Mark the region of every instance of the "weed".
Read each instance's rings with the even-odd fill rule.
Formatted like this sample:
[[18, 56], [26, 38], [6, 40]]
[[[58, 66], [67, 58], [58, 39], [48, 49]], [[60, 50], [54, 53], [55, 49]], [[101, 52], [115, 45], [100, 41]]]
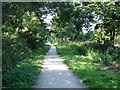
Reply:
[[[86, 56], [83, 56], [77, 55], [71, 51], [72, 47], [64, 46], [57, 46], [57, 50], [59, 55], [64, 59], [64, 63], [66, 63], [71, 70], [73, 70], [74, 73], [80, 78], [82, 78], [83, 82], [90, 88], [116, 88], [120, 87], [118, 85], [118, 73], [114, 73], [110, 71], [100, 69], [104, 66], [96, 65], [93, 63], [95, 62], [100, 62], [106, 65], [107, 64], [109, 63], [109, 58], [110, 59], [112, 58], [107, 55], [101, 54], [97, 52], [92, 51], [90, 52], [89, 50]], [[67, 53], [68, 52], [66, 55], [66, 48], [67, 49]], [[73, 53], [71, 54], [73, 55], [68, 54], [68, 53]], [[108, 61], [104, 61], [107, 60], [108, 60]]]
[[13, 68], [9, 68], [9, 70], [7, 70], [7, 72], [3, 74], [3, 79], [2, 77], [3, 81], [2, 79], [3, 84], [3, 88], [27, 88], [29, 87], [30, 89], [31, 85], [32, 85], [36, 82], [36, 78], [41, 69], [41, 66], [43, 57], [48, 50], [49, 50], [50, 46], [45, 46], [44, 48], [40, 48], [36, 51], [35, 51], [32, 53], [31, 54], [29, 57], [21, 61]]

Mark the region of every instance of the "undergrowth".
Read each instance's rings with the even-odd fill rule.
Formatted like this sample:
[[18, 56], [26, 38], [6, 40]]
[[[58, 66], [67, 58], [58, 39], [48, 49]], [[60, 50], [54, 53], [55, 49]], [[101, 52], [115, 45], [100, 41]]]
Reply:
[[[115, 73], [107, 70], [103, 70], [102, 67], [105, 65], [109, 65], [109, 61], [105, 61], [105, 60], [109, 60], [110, 58], [110, 57], [104, 54], [101, 54], [97, 52], [90, 50], [89, 49], [86, 55], [76, 55], [76, 53], [74, 53], [74, 51], [71, 46], [57, 46], [57, 50], [59, 55], [64, 59], [64, 64], [65, 62], [72, 71], [73, 69], [73, 72], [77, 75], [78, 75], [79, 78], [82, 78], [83, 82], [90, 88], [117, 88], [119, 87], [118, 80], [118, 73]], [[102, 64], [100, 65], [95, 65], [95, 60], [98, 64], [98, 62]]]
[[35, 84], [37, 76], [40, 72], [41, 70], [41, 66], [43, 58], [47, 51], [49, 50], [50, 46], [46, 45], [44, 48], [40, 48], [36, 51], [32, 52], [29, 57], [21, 61], [13, 68], [9, 67], [9, 68], [6, 73], [3, 74], [2, 81], [3, 88], [30, 88], [31, 86]]

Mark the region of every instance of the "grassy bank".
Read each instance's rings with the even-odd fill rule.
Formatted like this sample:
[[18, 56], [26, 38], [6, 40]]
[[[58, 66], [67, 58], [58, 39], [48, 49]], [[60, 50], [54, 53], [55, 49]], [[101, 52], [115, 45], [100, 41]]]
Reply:
[[[59, 55], [64, 59], [64, 61], [73, 72], [80, 78], [82, 78], [83, 82], [90, 88], [117, 88], [119, 87], [118, 80], [118, 72], [112, 72], [107, 70], [103, 70], [104, 65], [100, 64], [100, 65], [94, 63], [93, 61], [97, 61], [95, 60], [97, 57], [100, 58], [98, 54], [95, 54], [95, 52], [90, 51], [89, 52], [87, 48], [87, 53], [84, 49], [84, 47], [81, 49], [79, 55], [76, 50], [76, 53], [72, 46], [57, 46], [57, 50]], [[77, 48], [76, 49], [77, 51]], [[83, 54], [80, 54], [81, 53]]]
[[32, 52], [29, 57], [24, 60], [20, 62], [13, 68], [10, 68], [9, 66], [9, 70], [4, 74], [3, 75], [3, 79], [2, 84], [3, 82], [3, 88], [29, 88], [34, 84], [35, 84], [37, 76], [40, 72], [41, 70], [41, 66], [43, 58], [47, 51], [48, 51], [50, 47], [51, 46], [47, 45], [43, 48], [40, 48], [36, 51]]

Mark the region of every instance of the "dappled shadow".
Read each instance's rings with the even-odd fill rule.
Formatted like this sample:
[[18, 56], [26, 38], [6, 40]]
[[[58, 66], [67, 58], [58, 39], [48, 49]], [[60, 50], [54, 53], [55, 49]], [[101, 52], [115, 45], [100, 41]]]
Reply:
[[85, 88], [86, 86], [82, 83], [81, 83], [82, 81], [78, 78], [74, 76], [71, 70], [69, 70], [67, 66], [63, 63], [63, 59], [62, 59], [57, 55], [56, 48], [55, 46], [52, 46], [48, 53], [46, 55], [44, 59], [44, 62], [42, 66], [43, 67], [42, 71], [39, 76], [38, 76], [36, 85], [33, 86], [33, 88]]
[[[114, 73], [110, 71], [106, 70], [102, 70], [102, 67], [104, 66], [96, 65], [95, 64], [90, 62], [89, 59], [82, 57], [73, 56], [67, 55], [68, 56], [63, 56], [65, 57], [65, 61], [66, 63], [73, 71], [79, 78], [84, 78], [82, 79], [85, 84], [88, 85], [89, 85], [90, 88], [110, 88], [111, 86], [111, 89], [114, 85], [114, 87], [118, 87], [118, 73]], [[105, 84], [106, 82], [106, 86]]]
[[81, 83], [80, 82], [78, 78], [73, 76], [72, 72], [67, 70], [48, 70], [41, 72], [42, 73], [38, 76], [37, 85], [33, 87], [42, 88], [84, 88], [85, 86]]

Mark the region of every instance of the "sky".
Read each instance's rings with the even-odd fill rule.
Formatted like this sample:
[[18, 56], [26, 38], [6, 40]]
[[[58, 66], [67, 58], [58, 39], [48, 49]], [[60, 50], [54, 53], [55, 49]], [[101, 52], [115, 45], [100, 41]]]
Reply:
[[49, 24], [51, 24], [50, 20], [51, 22], [53, 15], [52, 17], [49, 13], [46, 18], [47, 19], [44, 19], [45, 22]]
[[[51, 21], [53, 16], [50, 15], [52, 14], [48, 14], [46, 18], [45, 20], [44, 18], [44, 22], [50, 25], [52, 25]], [[52, 27], [50, 26], [46, 27], [49, 29]]]
[[[50, 25], [51, 26], [47, 26], [47, 29], [51, 29], [52, 25], [51, 21], [54, 15], [48, 14], [46, 18], [45, 20], [44, 18], [44, 22]], [[94, 31], [94, 28], [96, 24], [95, 22], [93, 25], [92, 23], [91, 30], [92, 31]], [[83, 33], [86, 33], [89, 32], [84, 29], [86, 28], [83, 28]], [[98, 23], [102, 22], [96, 18], [95, 21], [96, 19], [97, 23]]]

